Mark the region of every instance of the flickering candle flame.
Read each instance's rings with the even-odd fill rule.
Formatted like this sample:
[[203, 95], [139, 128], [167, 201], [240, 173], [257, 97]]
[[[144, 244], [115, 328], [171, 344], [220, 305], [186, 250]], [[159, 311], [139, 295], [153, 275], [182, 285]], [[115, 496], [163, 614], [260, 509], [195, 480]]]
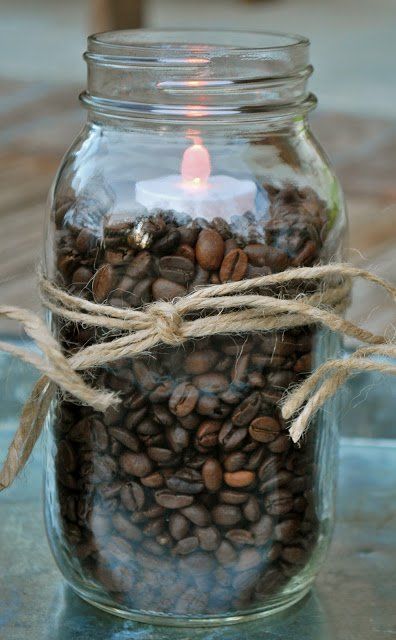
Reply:
[[211, 164], [209, 152], [204, 145], [195, 143], [186, 149], [183, 155], [181, 166], [181, 173], [184, 185], [185, 184], [197, 187], [206, 185], [210, 176], [211, 170]]

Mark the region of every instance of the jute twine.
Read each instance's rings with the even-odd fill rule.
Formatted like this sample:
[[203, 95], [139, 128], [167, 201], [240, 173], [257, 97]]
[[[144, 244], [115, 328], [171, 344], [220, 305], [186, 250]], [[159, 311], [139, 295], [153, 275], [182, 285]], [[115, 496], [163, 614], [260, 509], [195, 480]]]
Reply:
[[[122, 309], [103, 304], [97, 304], [66, 293], [43, 276], [39, 276], [40, 290], [44, 306], [59, 318], [87, 326], [105, 329], [106, 338], [67, 357], [43, 320], [37, 315], [27, 310], [9, 306], [0, 306], [0, 316], [20, 322], [28, 336], [35, 342], [42, 354], [0, 341], [0, 349], [36, 367], [43, 375], [37, 383], [23, 409], [19, 425], [0, 473], [0, 490], [9, 486], [24, 466], [42, 430], [51, 401], [57, 389], [101, 412], [121, 402], [117, 394], [89, 386], [78, 372], [105, 365], [116, 360], [148, 352], [160, 344], [178, 346], [189, 340], [217, 334], [240, 334], [288, 329], [312, 324], [320, 325], [369, 345], [359, 349], [350, 358], [332, 360], [325, 363], [289, 392], [282, 402], [282, 416], [291, 421], [289, 431], [293, 442], [299, 441], [313, 416], [328, 398], [332, 396], [352, 373], [367, 370], [396, 374], [396, 366], [388, 362], [370, 360], [371, 355], [396, 357], [396, 343], [366, 330], [343, 318], [342, 314], [348, 303], [352, 278], [362, 278], [383, 288], [396, 300], [396, 288], [370, 272], [345, 264], [297, 268], [279, 273], [225, 284], [205, 286], [170, 302], [153, 302], [139, 309]], [[290, 298], [290, 287], [297, 291], [303, 281], [320, 281], [314, 294], [301, 292]]]

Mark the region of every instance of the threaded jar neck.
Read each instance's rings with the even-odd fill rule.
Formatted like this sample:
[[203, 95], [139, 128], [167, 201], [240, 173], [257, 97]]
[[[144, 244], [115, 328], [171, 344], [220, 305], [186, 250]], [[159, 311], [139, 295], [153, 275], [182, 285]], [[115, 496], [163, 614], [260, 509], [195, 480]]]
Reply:
[[316, 98], [307, 91], [307, 82], [313, 68], [309, 63], [309, 40], [297, 35], [265, 32], [259, 33], [231, 31], [181, 31], [127, 30], [93, 35], [88, 38], [88, 49], [84, 56], [88, 66], [88, 79], [87, 90], [81, 96], [82, 103], [96, 112], [124, 118], [144, 117], [164, 121], [238, 121], [297, 115], [304, 113], [316, 104]]

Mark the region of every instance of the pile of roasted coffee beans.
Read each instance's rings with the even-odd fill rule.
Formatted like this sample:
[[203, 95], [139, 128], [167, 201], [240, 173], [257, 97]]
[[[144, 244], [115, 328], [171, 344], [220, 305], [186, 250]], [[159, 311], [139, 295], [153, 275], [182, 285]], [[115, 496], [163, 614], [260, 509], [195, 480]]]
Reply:
[[[301, 447], [293, 446], [279, 411], [279, 401], [289, 385], [297, 383], [310, 371], [315, 330], [307, 327], [278, 333], [209, 337], [172, 349], [164, 346], [143, 357], [119, 360], [93, 373], [90, 379], [121, 394], [122, 405], [103, 414], [64, 400], [57, 408], [55, 422], [57, 496], [61, 518], [62, 542], [76, 571], [128, 608], [179, 615], [206, 615], [258, 608], [307, 564], [317, 541], [319, 525], [314, 508], [314, 447], [310, 435]], [[279, 190], [267, 187], [271, 200], [270, 215], [262, 218], [249, 214], [229, 225], [225, 220], [181, 220], [170, 212], [160, 212], [131, 221], [105, 217], [100, 231], [94, 214], [78, 211], [71, 200], [60, 203], [55, 212], [57, 231], [57, 281], [72, 293], [120, 307], [140, 306], [151, 301], [182, 296], [198, 285], [231, 281], [279, 271], [291, 266], [310, 265], [319, 260], [327, 222], [325, 207], [312, 190], [289, 187]], [[66, 353], [106, 336], [90, 328], [67, 324], [57, 326]]]

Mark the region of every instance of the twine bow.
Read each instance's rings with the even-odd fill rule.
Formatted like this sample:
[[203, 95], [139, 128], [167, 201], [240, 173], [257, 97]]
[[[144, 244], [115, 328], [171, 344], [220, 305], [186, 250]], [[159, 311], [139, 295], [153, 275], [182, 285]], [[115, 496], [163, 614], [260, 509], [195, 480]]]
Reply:
[[[360, 277], [383, 288], [396, 300], [396, 288], [373, 274], [346, 264], [296, 268], [279, 273], [240, 281], [202, 287], [172, 302], [153, 302], [139, 309], [121, 309], [103, 304], [97, 304], [69, 294], [40, 275], [40, 289], [44, 306], [57, 317], [88, 326], [106, 329], [106, 341], [99, 341], [67, 357], [45, 323], [35, 313], [15, 307], [0, 306], [0, 315], [20, 322], [28, 336], [36, 343], [43, 355], [0, 341], [0, 349], [36, 367], [43, 375], [36, 384], [22, 412], [19, 427], [9, 448], [6, 460], [0, 472], [0, 490], [8, 487], [24, 466], [42, 429], [53, 396], [57, 388], [99, 411], [104, 411], [122, 401], [115, 393], [89, 386], [78, 372], [105, 365], [116, 360], [148, 352], [160, 344], [177, 346], [188, 340], [214, 335], [272, 331], [313, 324], [321, 325], [370, 345], [358, 350], [349, 359], [338, 359], [326, 362], [287, 395], [282, 404], [282, 416], [288, 420], [295, 416], [288, 430], [292, 440], [298, 442], [312, 418], [325, 401], [336, 392], [349, 375], [357, 371], [372, 370], [395, 374], [396, 368], [393, 364], [369, 360], [370, 355], [396, 357], [396, 344], [370, 332], [343, 318], [342, 313], [348, 304], [351, 280]], [[320, 281], [320, 289], [313, 294], [297, 293], [294, 298], [287, 297], [286, 285], [298, 285], [303, 281]]]

